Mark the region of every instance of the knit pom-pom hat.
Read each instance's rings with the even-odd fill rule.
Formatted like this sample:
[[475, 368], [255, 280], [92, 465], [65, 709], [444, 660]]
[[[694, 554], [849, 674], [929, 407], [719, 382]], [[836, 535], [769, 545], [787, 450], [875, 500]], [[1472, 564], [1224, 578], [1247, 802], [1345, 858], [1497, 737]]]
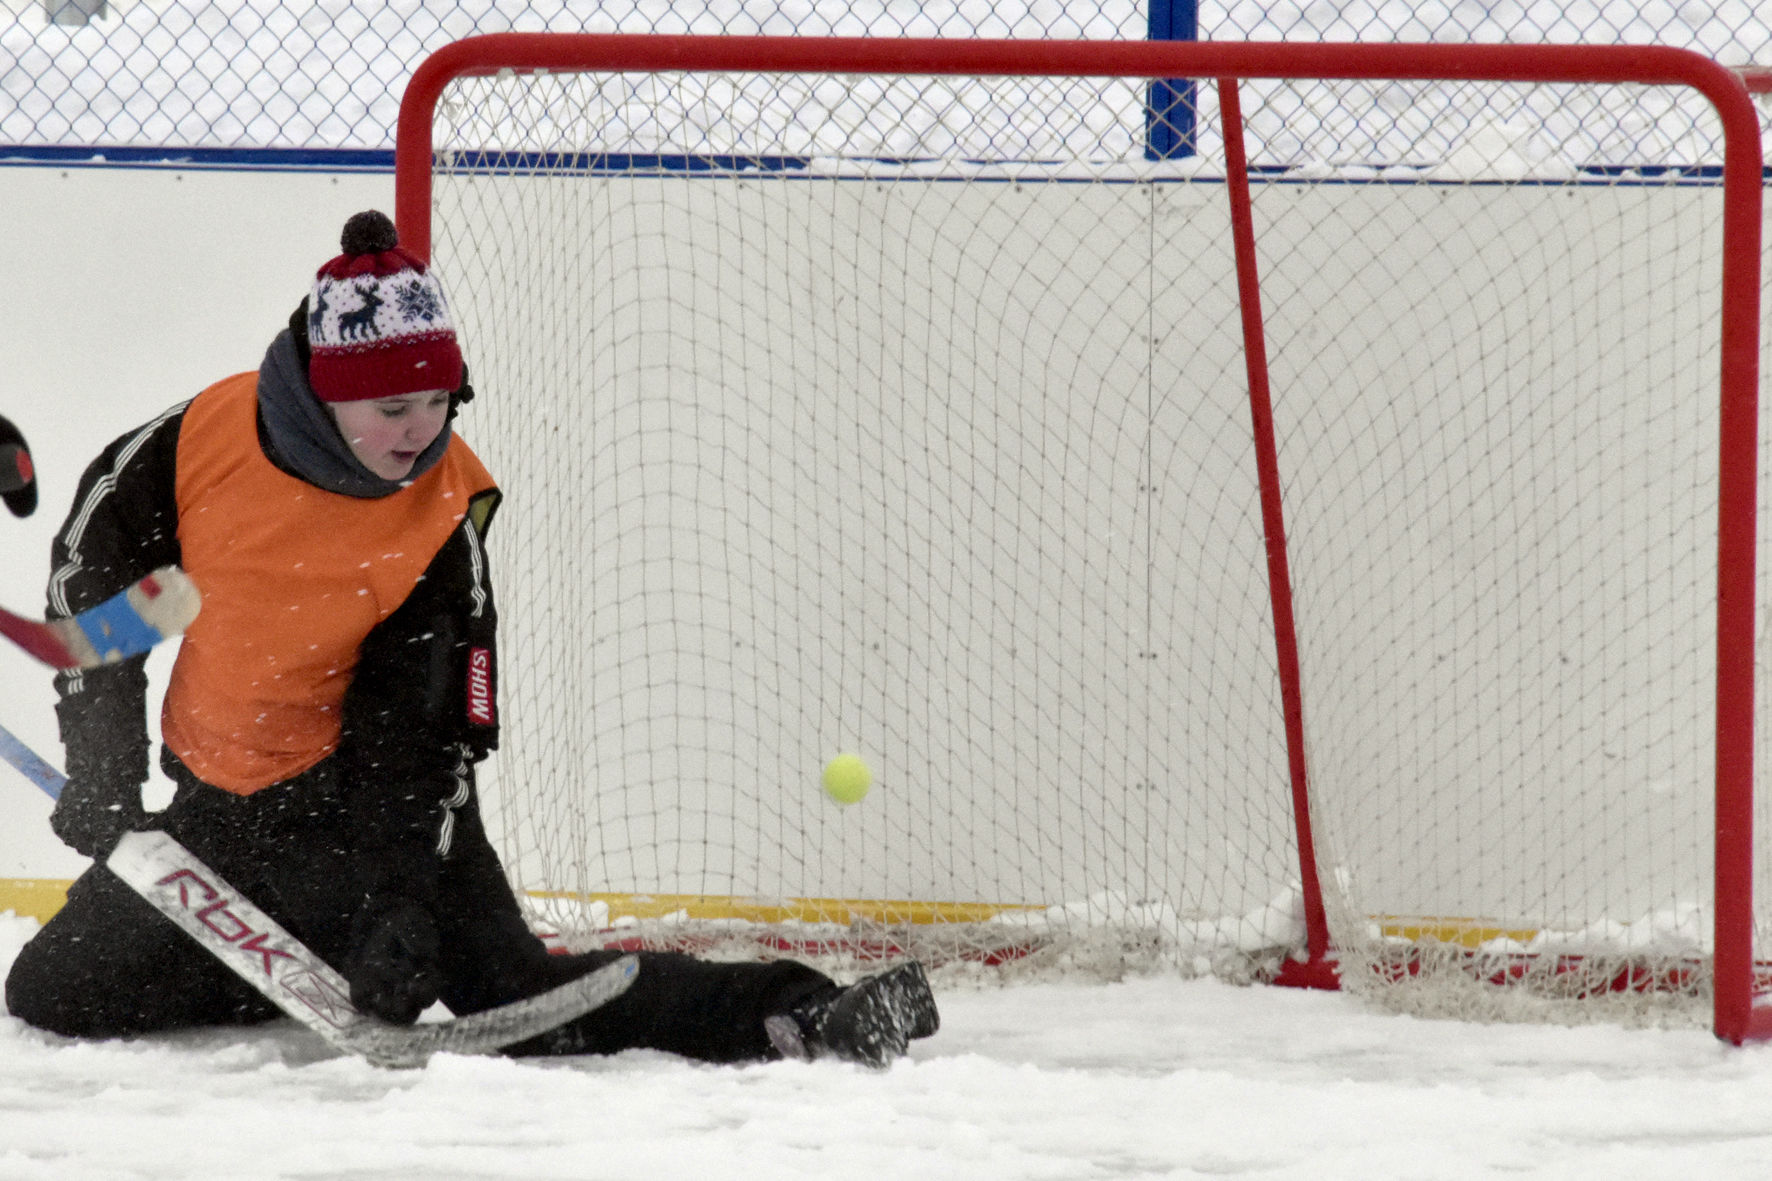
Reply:
[[340, 241], [342, 253], [319, 268], [308, 303], [309, 381], [319, 399], [330, 403], [356, 401], [430, 390], [455, 391], [463, 381], [463, 362], [449, 309], [440, 286], [422, 262], [399, 247], [396, 228], [385, 214], [372, 210], [353, 215], [346, 223]]

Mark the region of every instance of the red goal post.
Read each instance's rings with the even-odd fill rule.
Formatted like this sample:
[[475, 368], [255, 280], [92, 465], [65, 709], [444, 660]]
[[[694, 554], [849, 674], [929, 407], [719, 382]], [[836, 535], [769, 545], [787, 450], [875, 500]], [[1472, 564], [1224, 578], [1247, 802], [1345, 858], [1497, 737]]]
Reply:
[[[471, 38], [440, 49], [418, 68], [402, 100], [396, 154], [396, 209], [402, 240], [423, 258], [433, 251], [433, 164], [448, 153], [433, 141], [433, 124], [447, 87], [463, 78], [577, 73], [797, 75], [876, 77], [1207, 79], [1216, 81], [1224, 154], [1223, 173], [1240, 309], [1249, 419], [1259, 491], [1273, 666], [1281, 708], [1305, 939], [1303, 947], [1278, 968], [1280, 982], [1332, 984], [1346, 949], [1325, 908], [1328, 871], [1320, 867], [1312, 819], [1319, 809], [1307, 721], [1317, 706], [1300, 671], [1286, 518], [1290, 502], [1281, 463], [1287, 440], [1275, 434], [1267, 352], [1272, 330], [1264, 314], [1259, 232], [1252, 213], [1238, 83], [1259, 80], [1373, 80], [1677, 87], [1698, 93], [1714, 111], [1721, 130], [1720, 270], [1712, 287], [1717, 310], [1714, 602], [1714, 883], [1711, 973], [1716, 1034], [1735, 1042], [1772, 1035], [1762, 955], [1755, 955], [1755, 675], [1759, 316], [1761, 274], [1762, 162], [1759, 121], [1744, 76], [1690, 52], [1649, 46], [1377, 45], [856, 39], [506, 34]], [[1317, 699], [1337, 692], [1318, 675]], [[1411, 974], [1415, 961], [1406, 957], [1390, 970]], [[462, 280], [453, 269], [444, 278], [453, 294]], [[467, 260], [455, 256], [439, 263], [459, 271]], [[1387, 927], [1382, 942], [1407, 941]], [[536, 704], [507, 702], [507, 714]], [[466, 345], [472, 365], [477, 343], [470, 335]]]

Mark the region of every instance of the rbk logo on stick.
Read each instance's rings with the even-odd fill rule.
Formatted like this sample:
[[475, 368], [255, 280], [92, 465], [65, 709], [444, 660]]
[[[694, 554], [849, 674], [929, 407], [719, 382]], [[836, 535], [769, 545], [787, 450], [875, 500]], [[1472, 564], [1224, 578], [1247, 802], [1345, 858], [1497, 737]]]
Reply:
[[[199, 921], [226, 942], [236, 944], [241, 950], [261, 957], [265, 976], [274, 977], [273, 957], [281, 957], [294, 963], [297, 959], [288, 952], [272, 946], [267, 941], [269, 933], [257, 931], [228, 907], [232, 901], [197, 874], [187, 869], [179, 869], [156, 882], [157, 887], [177, 886], [180, 906], [192, 912]], [[201, 896], [193, 906], [191, 889], [201, 891]]]
[[[177, 905], [220, 940], [250, 957], [256, 957], [270, 988], [278, 988], [326, 1022], [342, 1028], [354, 1015], [348, 996], [322, 978], [301, 956], [274, 945], [278, 932], [260, 929], [234, 909], [237, 899], [192, 869], [182, 867], [156, 880], [155, 887], [162, 891], [177, 890]], [[242, 909], [253, 911], [252, 905], [241, 900]]]

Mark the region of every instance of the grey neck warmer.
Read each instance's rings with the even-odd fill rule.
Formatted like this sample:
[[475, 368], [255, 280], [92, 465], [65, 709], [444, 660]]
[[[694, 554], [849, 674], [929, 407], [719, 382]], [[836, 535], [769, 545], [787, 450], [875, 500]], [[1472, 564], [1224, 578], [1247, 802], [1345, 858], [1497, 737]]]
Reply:
[[447, 426], [416, 460], [410, 473], [403, 481], [389, 481], [366, 469], [351, 451], [329, 411], [311, 390], [298, 349], [289, 330], [282, 331], [272, 343], [259, 370], [258, 403], [264, 434], [273, 464], [321, 489], [359, 498], [380, 498], [398, 491], [437, 464], [449, 445], [452, 430]]

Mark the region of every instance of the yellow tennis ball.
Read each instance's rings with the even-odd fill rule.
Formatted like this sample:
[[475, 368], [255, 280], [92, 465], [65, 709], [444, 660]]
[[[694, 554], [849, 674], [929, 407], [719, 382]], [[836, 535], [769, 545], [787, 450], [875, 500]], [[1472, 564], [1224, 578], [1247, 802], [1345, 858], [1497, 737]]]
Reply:
[[868, 792], [872, 783], [872, 773], [865, 761], [854, 753], [842, 753], [831, 759], [823, 769], [822, 780], [824, 789], [831, 798], [842, 804], [853, 804], [861, 800]]

